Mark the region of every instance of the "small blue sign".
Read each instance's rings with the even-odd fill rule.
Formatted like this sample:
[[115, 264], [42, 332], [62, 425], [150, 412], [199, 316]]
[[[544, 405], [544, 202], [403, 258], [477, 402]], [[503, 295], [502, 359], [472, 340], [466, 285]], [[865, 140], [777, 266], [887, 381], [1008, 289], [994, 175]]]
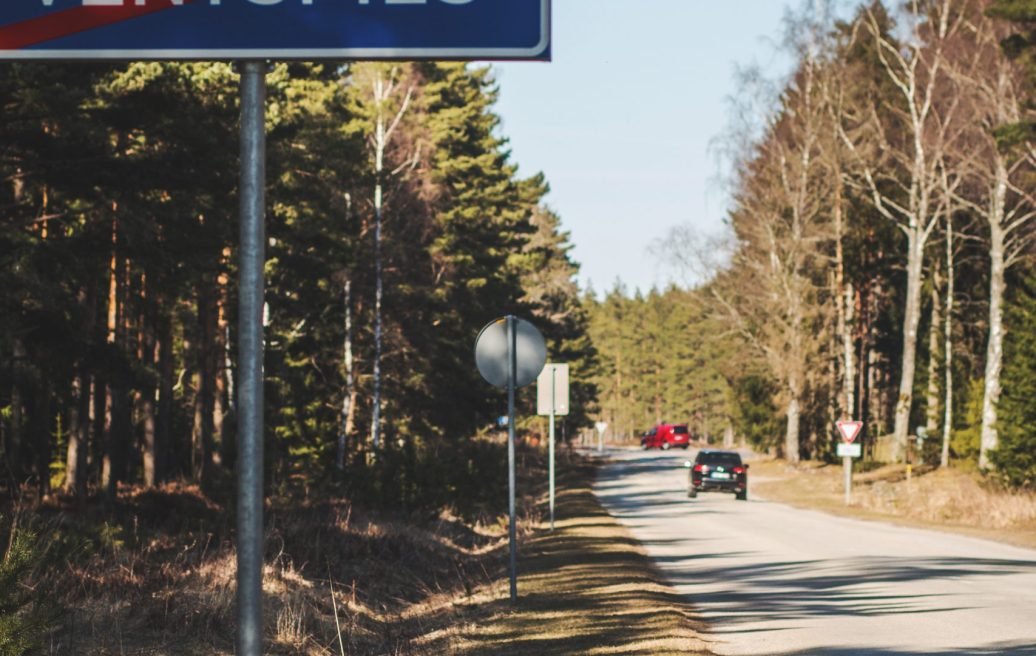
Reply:
[[195, 60], [286, 59], [306, 60], [449, 59], [549, 59], [550, 33], [550, 0], [0, 0], [0, 60], [90, 59], [95, 60]]

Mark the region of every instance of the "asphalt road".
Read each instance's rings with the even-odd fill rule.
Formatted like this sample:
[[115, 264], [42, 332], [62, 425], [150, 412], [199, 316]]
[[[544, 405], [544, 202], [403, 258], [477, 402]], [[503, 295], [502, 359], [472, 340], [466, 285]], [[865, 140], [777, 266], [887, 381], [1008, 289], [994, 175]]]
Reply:
[[611, 513], [632, 531], [674, 586], [697, 606], [714, 628], [714, 652], [723, 655], [981, 654], [1036, 655], [1036, 552], [957, 535], [840, 518], [750, 498], [747, 502], [735, 500], [732, 494], [710, 493], [691, 500], [686, 497], [687, 471], [681, 464], [693, 453], [613, 451], [615, 462], [602, 468], [594, 491]]

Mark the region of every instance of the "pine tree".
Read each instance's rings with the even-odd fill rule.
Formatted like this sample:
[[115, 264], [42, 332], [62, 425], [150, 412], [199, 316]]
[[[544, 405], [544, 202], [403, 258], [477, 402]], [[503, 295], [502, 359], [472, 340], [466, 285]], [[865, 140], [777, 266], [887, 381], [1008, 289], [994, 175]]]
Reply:
[[1005, 347], [1004, 390], [1002, 399], [999, 429], [1001, 433], [1000, 444], [991, 459], [1001, 480], [1014, 487], [1036, 487], [1036, 406], [1032, 403], [1036, 395], [1036, 274], [1030, 273], [1015, 285], [1007, 311]]
[[41, 604], [33, 599], [32, 590], [25, 585], [26, 579], [39, 563], [39, 555], [35, 545], [35, 535], [13, 528], [14, 534], [10, 540], [10, 547], [0, 562], [0, 656], [20, 656], [40, 645], [42, 637], [49, 624], [49, 615]]

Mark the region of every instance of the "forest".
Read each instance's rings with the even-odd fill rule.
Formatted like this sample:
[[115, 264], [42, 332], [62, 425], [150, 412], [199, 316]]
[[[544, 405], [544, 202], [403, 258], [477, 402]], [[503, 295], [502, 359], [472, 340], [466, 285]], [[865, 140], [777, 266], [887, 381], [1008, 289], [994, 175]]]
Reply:
[[598, 383], [602, 409], [628, 435], [666, 416], [695, 424], [703, 437], [729, 431], [792, 462], [833, 457], [836, 420], [863, 420], [867, 455], [880, 461], [974, 466], [1013, 486], [1031, 486], [1036, 479], [1033, 391], [1036, 288], [1032, 241], [1036, 227], [1036, 151], [1033, 147], [1033, 46], [1036, 6], [1032, 2], [969, 0], [912, 0], [902, 3], [863, 2], [847, 13], [834, 2], [812, 2], [788, 18], [784, 48], [795, 64], [787, 80], [767, 80], [755, 70], [743, 70], [740, 93], [731, 104], [730, 130], [718, 139], [731, 199], [726, 231], [712, 234], [677, 226], [660, 248], [693, 283], [630, 298], [621, 287], [585, 299], [602, 364]]
[[[548, 188], [542, 176], [519, 176], [492, 110], [496, 89], [490, 69], [459, 64], [359, 64], [344, 66], [277, 64], [269, 70], [269, 201], [266, 311], [267, 485], [274, 492], [299, 482], [338, 481], [361, 489], [383, 474], [376, 497], [404, 501], [401, 473], [373, 473], [377, 451], [395, 452], [382, 463], [417, 462], [442, 445], [457, 444], [487, 431], [499, 413], [501, 397], [478, 378], [471, 355], [475, 336], [487, 321], [510, 312], [530, 317], [548, 337], [552, 357], [578, 365], [593, 363], [567, 235], [542, 199]], [[41, 498], [58, 489], [77, 497], [98, 489], [111, 501], [122, 483], [154, 487], [168, 480], [191, 480], [218, 497], [233, 469], [236, 352], [237, 74], [227, 63], [136, 63], [122, 66], [9, 64], [0, 73], [1, 258], [0, 375], [5, 484], [10, 491], [30, 480]], [[592, 409], [593, 387], [576, 385], [584, 415]]]
[[[544, 199], [549, 187], [542, 175], [520, 176], [493, 111], [496, 89], [491, 68], [456, 64], [276, 64], [269, 72], [270, 199], [266, 345], [268, 484], [272, 490], [310, 479], [373, 486], [377, 457], [382, 448], [414, 463], [443, 444], [461, 444], [492, 429], [500, 395], [480, 383], [470, 361], [471, 338], [486, 321], [509, 311], [531, 317], [549, 337], [552, 358], [573, 364], [576, 383], [572, 433], [600, 418], [626, 438], [662, 420], [689, 421], [702, 439], [731, 444], [738, 438], [788, 459], [831, 457], [834, 420], [851, 417], [865, 422], [868, 455], [881, 459], [972, 463], [1014, 485], [1032, 484], [1033, 291], [1034, 163], [1032, 140], [1032, 11], [1026, 3], [977, 0], [915, 0], [892, 7], [875, 1], [841, 12], [834, 2], [812, 2], [787, 21], [784, 48], [795, 64], [787, 79], [766, 80], [746, 72], [720, 144], [730, 198], [726, 232], [708, 235], [680, 226], [659, 246], [693, 281], [646, 293], [579, 291], [569, 237]], [[223, 489], [234, 464], [236, 158], [237, 74], [228, 63], [136, 63], [127, 65], [5, 65], [2, 71], [0, 285], [0, 400], [5, 484], [10, 491], [29, 481], [41, 498], [58, 489], [77, 497], [98, 489], [111, 501], [121, 483], [154, 486], [172, 479]]]

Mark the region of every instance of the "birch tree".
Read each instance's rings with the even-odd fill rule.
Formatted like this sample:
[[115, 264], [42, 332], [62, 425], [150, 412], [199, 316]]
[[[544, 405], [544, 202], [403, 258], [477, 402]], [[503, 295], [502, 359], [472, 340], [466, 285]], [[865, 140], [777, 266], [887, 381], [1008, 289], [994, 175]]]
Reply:
[[983, 218], [988, 228], [989, 282], [988, 335], [985, 359], [979, 465], [983, 468], [991, 467], [990, 453], [998, 447], [997, 410], [1001, 394], [1001, 376], [1003, 365], [1004, 319], [1004, 299], [1007, 286], [1006, 272], [1022, 260], [1033, 237], [1032, 225], [1036, 210], [1036, 200], [1023, 180], [1033, 174], [1036, 155], [1034, 145], [1011, 128], [1023, 120], [1022, 78], [1018, 67], [1005, 57], [999, 45], [1008, 33], [979, 11], [988, 3], [978, 3], [968, 24], [968, 41], [956, 50], [951, 71], [968, 95], [970, 128], [965, 156], [968, 163], [969, 180], [979, 192], [960, 195], [960, 202]]
[[[912, 406], [924, 280], [925, 249], [941, 217], [940, 171], [949, 148], [956, 138], [954, 120], [959, 104], [947, 90], [945, 45], [961, 28], [965, 16], [956, 0], [938, 0], [928, 3], [911, 0], [903, 17], [908, 27], [906, 39], [901, 42], [888, 34], [874, 5], [864, 12], [860, 37], [874, 39], [882, 68], [899, 95], [890, 102], [878, 99], [885, 107], [859, 108], [856, 126], [865, 128], [854, 135], [846, 126], [854, 120], [851, 114], [838, 125], [843, 142], [854, 156], [857, 184], [869, 197], [877, 212], [898, 227], [906, 238], [906, 297], [902, 327], [902, 362], [893, 433], [893, 460], [901, 461], [905, 452]], [[862, 134], [883, 157], [873, 157], [864, 153]], [[894, 125], [885, 119], [885, 115], [893, 117]]]
[[817, 344], [812, 333], [817, 315], [818, 286], [813, 280], [822, 250], [831, 237], [824, 201], [829, 189], [829, 177], [820, 156], [821, 140], [827, 116], [818, 89], [819, 63], [814, 43], [804, 49], [802, 64], [790, 89], [782, 96], [781, 109], [745, 170], [731, 220], [737, 240], [729, 274], [718, 279], [710, 288], [719, 305], [746, 338], [766, 359], [781, 383], [786, 419], [783, 453], [790, 463], [799, 461], [803, 395]]
[[382, 415], [382, 362], [384, 334], [383, 304], [384, 294], [384, 276], [382, 252], [382, 240], [385, 203], [385, 183], [387, 175], [400, 173], [406, 165], [388, 173], [386, 169], [386, 155], [394, 137], [410, 107], [415, 87], [408, 79], [405, 71], [399, 65], [366, 64], [357, 67], [353, 74], [353, 82], [365, 98], [371, 131], [369, 141], [373, 162], [374, 189], [373, 196], [374, 232], [373, 236], [375, 288], [373, 309], [374, 315], [374, 352], [372, 366], [372, 407], [370, 440], [374, 454], [380, 449]]

